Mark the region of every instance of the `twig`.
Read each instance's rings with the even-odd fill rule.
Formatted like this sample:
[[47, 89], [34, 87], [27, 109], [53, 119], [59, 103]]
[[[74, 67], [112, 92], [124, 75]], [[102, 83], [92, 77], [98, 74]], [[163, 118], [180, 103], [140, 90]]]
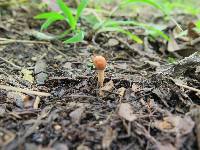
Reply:
[[194, 91], [200, 94], [200, 90], [193, 87], [192, 87], [178, 83], [174, 83], [177, 85], [184, 88]]
[[52, 94], [43, 92], [33, 91], [28, 89], [24, 89], [16, 87], [4, 85], [0, 85], [0, 89], [3, 89], [9, 91], [13, 91], [20, 92], [24, 93], [29, 94], [40, 96], [47, 96], [45, 97], [52, 96], [50, 95]]
[[43, 41], [37, 41], [23, 40], [9, 39], [4, 38], [0, 38], [0, 44], [4, 45], [3, 44], [15, 43], [16, 42], [21, 43], [25, 43], [38, 44], [49, 44], [49, 42]]
[[20, 70], [23, 68], [19, 66], [18, 66], [11, 62], [1, 57], [0, 58], [0, 59], [4, 61], [17, 69]]

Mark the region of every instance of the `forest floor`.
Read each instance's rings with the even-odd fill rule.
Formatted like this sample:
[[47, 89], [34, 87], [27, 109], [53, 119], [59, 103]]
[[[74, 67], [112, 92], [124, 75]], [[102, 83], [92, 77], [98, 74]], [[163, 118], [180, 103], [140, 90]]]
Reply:
[[[195, 52], [198, 45], [198, 40], [189, 42], [179, 38], [178, 44], [181, 48], [175, 52], [174, 41], [167, 42], [159, 38], [153, 41], [149, 40], [146, 35], [141, 35], [145, 41], [143, 45], [137, 44], [118, 33], [112, 32], [108, 32], [97, 34], [88, 34], [84, 42], [74, 45], [65, 45], [59, 41], [45, 41], [37, 39], [34, 31], [39, 30], [42, 21], [33, 20], [33, 16], [37, 14], [38, 10], [22, 7], [14, 9], [5, 8], [1, 10], [2, 15], [0, 19], [0, 148], [9, 150], [20, 149], [30, 150], [37, 149], [43, 150], [47, 149], [58, 150], [66, 150], [70, 149], [85, 150], [101, 149], [128, 150], [155, 149], [164, 150], [187, 149], [185, 150], [197, 149], [200, 144], [200, 76], [199, 72], [200, 56], [199, 52]], [[91, 57], [94, 54], [104, 55], [108, 62], [103, 90], [103, 94], [99, 96], [99, 88], [97, 82], [96, 71], [92, 65]], [[193, 17], [181, 14], [176, 16], [178, 22], [187, 30], [187, 22], [193, 21]], [[54, 26], [48, 30], [64, 29], [66, 25], [61, 23]], [[166, 32], [173, 32], [176, 25], [174, 23], [167, 25]], [[172, 56], [177, 57], [176, 62], [170, 64], [167, 56]]]

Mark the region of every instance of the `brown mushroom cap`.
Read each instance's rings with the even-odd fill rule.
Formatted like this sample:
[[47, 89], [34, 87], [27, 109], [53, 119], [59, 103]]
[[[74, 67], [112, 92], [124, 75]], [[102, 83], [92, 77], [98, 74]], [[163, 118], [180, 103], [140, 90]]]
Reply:
[[102, 56], [93, 56], [92, 61], [93, 59], [93, 63], [96, 69], [99, 70], [104, 70], [106, 67], [106, 63], [107, 65], [106, 59]]

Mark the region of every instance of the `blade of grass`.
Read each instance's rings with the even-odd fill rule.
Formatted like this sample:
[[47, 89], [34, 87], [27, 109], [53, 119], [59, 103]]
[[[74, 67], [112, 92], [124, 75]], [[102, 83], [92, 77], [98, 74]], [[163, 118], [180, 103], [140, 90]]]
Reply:
[[59, 7], [62, 11], [66, 18], [67, 17], [68, 18], [68, 22], [70, 26], [72, 29], [73, 30], [75, 30], [76, 26], [76, 22], [75, 18], [72, 13], [71, 9], [62, 1], [64, 0], [57, 0], [57, 3]]
[[63, 16], [57, 12], [49, 12], [45, 13], [42, 13], [34, 17], [34, 19], [46, 19], [51, 18], [64, 19], [64, 16]]
[[83, 41], [84, 37], [84, 32], [82, 31], [78, 31], [74, 36], [64, 41], [64, 43], [68, 44], [71, 43], [75, 43]]
[[64, 20], [64, 18], [49, 18], [42, 24], [41, 29], [41, 31], [45, 30], [52, 24], [56, 21], [60, 20]]
[[84, 9], [87, 5], [88, 4], [88, 0], [81, 0], [81, 1], [77, 9], [76, 18], [76, 22], [77, 22], [82, 13]]
[[125, 34], [131, 38], [131, 39], [140, 44], [144, 43], [143, 42], [137, 35], [133, 34], [127, 30], [125, 30], [119, 27], [104, 27], [97, 32], [108, 32], [106, 31], [113, 32], [114, 31]]

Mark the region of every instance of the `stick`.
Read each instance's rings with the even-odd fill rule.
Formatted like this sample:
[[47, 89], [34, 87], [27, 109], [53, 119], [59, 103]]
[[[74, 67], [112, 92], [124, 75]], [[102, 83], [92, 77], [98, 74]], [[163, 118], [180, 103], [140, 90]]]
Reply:
[[189, 86], [178, 83], [174, 83], [177, 85], [184, 88], [194, 91], [200, 94], [200, 90]]
[[37, 41], [23, 40], [9, 39], [4, 38], [0, 38], [0, 44], [7, 44], [16, 42], [21, 43], [28, 43], [37, 44], [35, 43], [40, 44], [49, 44], [49, 42], [43, 41]]
[[52, 96], [50, 95], [52, 94], [43, 92], [33, 91], [28, 89], [24, 89], [16, 87], [4, 85], [0, 85], [0, 89], [3, 89], [9, 91], [13, 91], [20, 92], [24, 93], [29, 94], [40, 96], [47, 96], [45, 97]]

